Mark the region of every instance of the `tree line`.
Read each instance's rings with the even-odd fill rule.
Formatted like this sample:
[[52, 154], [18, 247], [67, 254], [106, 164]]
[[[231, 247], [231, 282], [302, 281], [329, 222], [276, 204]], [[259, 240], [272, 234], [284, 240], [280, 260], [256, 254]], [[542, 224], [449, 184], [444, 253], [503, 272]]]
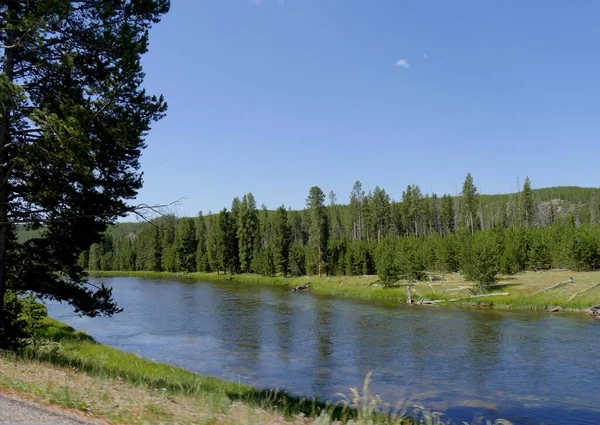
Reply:
[[[310, 189], [304, 210], [296, 211], [281, 206], [275, 211], [259, 208], [252, 193], [234, 199], [230, 208], [225, 208], [218, 213], [188, 217], [165, 216], [141, 227], [138, 232], [126, 234], [106, 233], [102, 243], [92, 245], [80, 258], [80, 264], [92, 270], [246, 273], [256, 273], [268, 276], [335, 275], [378, 274], [382, 282], [391, 284], [401, 278], [416, 280], [423, 278], [426, 272], [463, 272], [467, 277], [489, 287], [499, 273], [510, 274], [525, 270], [564, 267], [580, 270], [600, 269], [600, 226], [593, 219], [582, 224], [579, 212], [553, 201], [542, 201], [537, 198], [528, 177], [517, 196], [508, 198], [493, 218], [483, 214], [486, 208], [471, 175], [467, 174], [459, 196], [424, 194], [416, 184], [408, 185], [399, 201], [392, 200], [385, 190], [378, 187], [366, 193], [359, 181], [354, 184], [347, 205], [338, 205], [336, 194], [330, 191], [327, 203], [325, 193], [317, 185]], [[589, 202], [588, 217], [594, 217], [594, 194]]]

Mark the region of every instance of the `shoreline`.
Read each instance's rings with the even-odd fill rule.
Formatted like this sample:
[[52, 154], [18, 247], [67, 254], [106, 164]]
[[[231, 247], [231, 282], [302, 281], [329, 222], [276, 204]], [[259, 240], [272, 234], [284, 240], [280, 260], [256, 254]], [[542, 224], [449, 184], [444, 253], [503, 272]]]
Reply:
[[[423, 304], [423, 307], [448, 307], [490, 309], [506, 311], [531, 311], [556, 313], [563, 312], [586, 313], [589, 308], [600, 303], [600, 287], [593, 288], [594, 283], [600, 282], [600, 271], [590, 272], [572, 272], [568, 270], [551, 270], [540, 272], [526, 272], [511, 276], [502, 276], [498, 283], [490, 293], [475, 297], [469, 290], [473, 283], [466, 281], [458, 273], [437, 275], [434, 280], [412, 284], [411, 296], [417, 306], [422, 299], [434, 304]], [[103, 278], [122, 277], [136, 277], [162, 279], [182, 279], [215, 282], [230, 282], [239, 284], [277, 286], [292, 289], [303, 284], [310, 283], [309, 292], [317, 294], [354, 299], [387, 301], [399, 304], [406, 304], [407, 296], [407, 284], [403, 283], [391, 288], [385, 288], [378, 284], [379, 279], [376, 275], [368, 276], [327, 276], [274, 277], [251, 274], [232, 275], [211, 273], [196, 273], [133, 271], [89, 271], [89, 277]], [[560, 282], [561, 288], [552, 288]]]
[[[163, 423], [193, 424], [197, 423], [242, 424], [294, 424], [305, 425], [315, 423], [326, 425], [339, 424], [354, 420], [358, 423], [386, 424], [397, 423], [397, 418], [379, 412], [389, 406], [368, 392], [370, 373], [361, 389], [348, 389], [362, 395], [359, 399], [347, 402], [334, 402], [300, 396], [278, 389], [263, 389], [247, 384], [204, 375], [179, 367], [156, 361], [98, 342], [87, 334], [51, 317], [45, 317], [34, 344], [19, 352], [0, 351], [0, 394], [10, 394], [47, 406], [58, 408], [87, 420], [134, 424]], [[402, 409], [403, 424], [416, 424], [425, 419], [430, 422], [438, 417], [417, 404], [406, 410]]]
[[[107, 419], [111, 422], [146, 423], [165, 418], [165, 404], [198, 404], [201, 411], [209, 404], [211, 412], [228, 424], [230, 409], [245, 410], [244, 415], [272, 420], [274, 416], [286, 423], [292, 422], [295, 416], [309, 417], [326, 411], [334, 417], [346, 414], [339, 406], [334, 408], [325, 402], [296, 395], [277, 389], [263, 389], [246, 384], [200, 374], [183, 368], [156, 361], [98, 342], [87, 334], [51, 317], [46, 317], [37, 335], [38, 341], [19, 352], [0, 351], [0, 393], [17, 394], [35, 401], [70, 409], [85, 415], [89, 419]], [[122, 394], [131, 398], [128, 406], [119, 401]], [[121, 410], [114, 414], [110, 410], [116, 406]], [[157, 408], [148, 409], [147, 403]], [[108, 401], [108, 392], [113, 396]]]

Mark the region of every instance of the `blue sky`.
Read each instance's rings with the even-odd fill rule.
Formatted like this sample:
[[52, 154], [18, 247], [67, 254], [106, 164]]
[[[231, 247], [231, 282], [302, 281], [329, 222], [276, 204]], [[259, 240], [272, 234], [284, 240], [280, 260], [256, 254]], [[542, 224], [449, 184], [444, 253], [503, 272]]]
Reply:
[[344, 204], [356, 179], [367, 189], [380, 185], [398, 200], [407, 184], [417, 183], [423, 192], [454, 193], [469, 171], [483, 194], [516, 191], [517, 180], [529, 176], [534, 187], [565, 185], [600, 186], [600, 50], [600, 2], [593, 0], [572, 2], [540, 0], [464, 1], [330, 0], [173, 0], [171, 12], [152, 30], [150, 51], [144, 58], [147, 91], [164, 94], [169, 104], [168, 116], [152, 128], [142, 160], [145, 184], [137, 201], [162, 204], [185, 196], [176, 213], [189, 216], [230, 205], [232, 198], [252, 191], [259, 205], [303, 207], [310, 187], [317, 184], [327, 193], [333, 189]]

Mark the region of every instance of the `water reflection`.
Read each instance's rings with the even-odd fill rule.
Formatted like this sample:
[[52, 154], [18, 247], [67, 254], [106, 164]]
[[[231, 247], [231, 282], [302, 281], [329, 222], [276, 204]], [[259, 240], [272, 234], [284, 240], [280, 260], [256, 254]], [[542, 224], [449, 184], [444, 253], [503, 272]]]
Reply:
[[471, 420], [480, 413], [491, 419], [503, 417], [517, 423], [573, 424], [574, 413], [579, 424], [600, 424], [600, 403], [594, 378], [600, 369], [600, 324], [584, 317], [455, 310], [438, 308], [416, 308], [290, 293], [279, 288], [249, 286], [233, 284], [208, 284], [128, 278], [106, 280], [113, 287], [115, 296], [125, 311], [113, 318], [77, 318], [66, 306], [50, 305], [50, 314], [78, 328], [86, 330], [102, 342], [203, 373], [251, 383], [260, 387], [285, 388], [295, 393], [330, 399], [352, 387], [360, 387], [367, 372], [374, 371], [371, 389], [392, 403], [408, 399], [419, 400], [432, 409], [448, 411], [456, 420]]

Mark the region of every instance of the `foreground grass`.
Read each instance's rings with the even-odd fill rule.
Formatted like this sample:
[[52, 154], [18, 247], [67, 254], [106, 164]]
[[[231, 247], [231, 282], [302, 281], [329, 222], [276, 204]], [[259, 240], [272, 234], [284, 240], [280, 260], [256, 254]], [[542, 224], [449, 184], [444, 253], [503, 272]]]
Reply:
[[[600, 282], [600, 272], [574, 272], [567, 270], [551, 270], [549, 271], [520, 273], [513, 276], [501, 276], [499, 283], [492, 289], [491, 294], [508, 292], [509, 296], [493, 296], [481, 298], [468, 298], [474, 294], [470, 291], [476, 286], [473, 282], [466, 281], [459, 273], [431, 274], [435, 280], [417, 283], [413, 286], [412, 295], [414, 301], [427, 300], [440, 300], [442, 305], [452, 305], [466, 307], [490, 307], [507, 310], [545, 310], [557, 307], [566, 310], [581, 311], [593, 305], [600, 304], [600, 286], [570, 299], [572, 295]], [[92, 276], [103, 277], [130, 276], [158, 278], [183, 278], [201, 280], [235, 282], [249, 284], [259, 284], [276, 285], [291, 288], [310, 281], [310, 292], [321, 294], [361, 299], [376, 299], [404, 303], [407, 296], [406, 286], [400, 282], [398, 286], [391, 288], [385, 288], [380, 284], [377, 276], [288, 277], [268, 277], [252, 274], [228, 275], [207, 273], [132, 272], [116, 271], [114, 272], [92, 272]], [[572, 276], [574, 282], [535, 295], [535, 293], [554, 284], [568, 280]]]
[[327, 406], [273, 391], [264, 391], [242, 384], [202, 376], [183, 369], [151, 361], [95, 342], [91, 337], [55, 320], [48, 318], [44, 321], [40, 334], [41, 343], [28, 348], [18, 355], [4, 355], [1, 359], [0, 387], [32, 395], [51, 403], [81, 410], [117, 423], [221, 423], [285, 423], [305, 417], [319, 415]]
[[[442, 414], [429, 414], [419, 406], [399, 409], [392, 415], [375, 415], [373, 411], [389, 410], [377, 396], [368, 396], [368, 379], [362, 393], [352, 388], [348, 401], [334, 406], [273, 391], [260, 390], [247, 385], [202, 376], [183, 369], [155, 362], [97, 343], [89, 336], [53, 319], [47, 318], [44, 322], [36, 343], [19, 353], [0, 352], [0, 392], [16, 393], [35, 400], [76, 410], [85, 415], [111, 423], [141, 424], [158, 423], [199, 424], [305, 424], [310, 423], [326, 425], [334, 423], [365, 424], [390, 424], [399, 425], [416, 423], [441, 424]], [[407, 417], [408, 411], [418, 422]]]

